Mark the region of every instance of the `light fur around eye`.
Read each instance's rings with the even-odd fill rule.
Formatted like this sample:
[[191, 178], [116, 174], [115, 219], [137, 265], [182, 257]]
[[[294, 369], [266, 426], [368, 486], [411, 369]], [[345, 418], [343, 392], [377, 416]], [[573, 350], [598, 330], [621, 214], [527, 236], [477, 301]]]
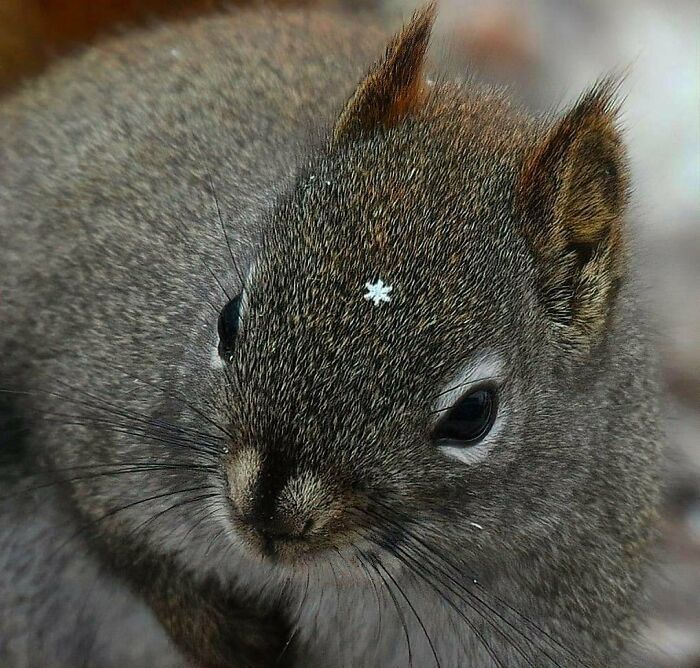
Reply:
[[501, 358], [494, 354], [486, 354], [478, 357], [453, 379], [448, 382], [443, 390], [438, 394], [433, 413], [435, 417], [433, 428], [439, 427], [440, 422], [448, 418], [451, 411], [455, 410], [460, 401], [482, 388], [488, 388], [494, 395], [491, 408], [496, 415], [486, 416], [490, 421], [485, 427], [485, 435], [472, 444], [453, 439], [436, 438], [436, 444], [439, 450], [448, 457], [470, 465], [483, 461], [488, 455], [503, 429], [507, 416], [507, 405], [498, 391], [501, 383], [504, 364]]

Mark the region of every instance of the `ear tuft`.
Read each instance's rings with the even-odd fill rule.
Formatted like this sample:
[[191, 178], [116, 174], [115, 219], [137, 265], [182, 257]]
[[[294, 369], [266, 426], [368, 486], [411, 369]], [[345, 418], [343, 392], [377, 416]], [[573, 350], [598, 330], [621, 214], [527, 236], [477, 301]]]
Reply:
[[424, 62], [436, 14], [437, 3], [433, 1], [416, 12], [409, 23], [404, 28], [389, 44], [383, 59], [372, 67], [351, 98], [337, 121], [334, 132], [335, 142], [381, 127], [391, 127], [421, 107], [425, 95]]
[[622, 230], [628, 195], [627, 165], [620, 134], [616, 126], [618, 107], [615, 101], [620, 82], [610, 77], [601, 82], [582, 98], [546, 135], [527, 156], [516, 187], [517, 206], [523, 218], [524, 231], [536, 254], [542, 281], [542, 294], [555, 322], [568, 327], [569, 334], [578, 341], [594, 342], [602, 333], [617, 285], [624, 272], [624, 252], [622, 241]]

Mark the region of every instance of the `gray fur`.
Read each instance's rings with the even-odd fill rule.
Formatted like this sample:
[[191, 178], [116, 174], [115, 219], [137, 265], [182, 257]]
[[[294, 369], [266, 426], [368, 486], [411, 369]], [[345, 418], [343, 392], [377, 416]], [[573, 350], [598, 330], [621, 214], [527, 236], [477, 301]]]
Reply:
[[[330, 15], [235, 13], [109, 41], [60, 65], [0, 104], [1, 387], [18, 391], [4, 399], [5, 442], [20, 452], [4, 465], [0, 525], [0, 666], [58, 666], [150, 666], [398, 666], [435, 664], [428, 635], [443, 666], [489, 666], [492, 652], [504, 666], [539, 665], [620, 665], [625, 645], [636, 628], [657, 486], [658, 418], [653, 364], [632, 282], [625, 281], [612, 307], [604, 338], [581, 358], [568, 354], [538, 297], [537, 263], [514, 214], [514, 184], [524, 156], [544, 130], [494, 93], [438, 84], [422, 112], [391, 128], [338, 142], [323, 139], [385, 37], [357, 18], [350, 28]], [[302, 558], [263, 558], [230, 507], [236, 455], [247, 448], [280, 469], [313, 477], [360, 513], [341, 535], [323, 534]], [[485, 351], [502, 358], [508, 421], [487, 459], [471, 467], [440, 455], [427, 439], [435, 395]], [[450, 604], [390, 553], [370, 543], [387, 505], [403, 529], [417, 533], [450, 561], [419, 554], [420, 571], [430, 579], [454, 567], [458, 584], [434, 581]], [[239, 344], [231, 368], [212, 368], [218, 310], [237, 292], [254, 256]], [[426, 631], [403, 599], [357, 562], [357, 548], [382, 564], [378, 572], [402, 585]], [[362, 298], [364, 283], [380, 277], [393, 286], [391, 302], [376, 307]], [[198, 432], [192, 446], [156, 425], [159, 418]], [[164, 463], [174, 468], [134, 470], [133, 463]], [[219, 226], [217, 202], [222, 212], [234, 261]], [[511, 622], [489, 621], [486, 604]]]

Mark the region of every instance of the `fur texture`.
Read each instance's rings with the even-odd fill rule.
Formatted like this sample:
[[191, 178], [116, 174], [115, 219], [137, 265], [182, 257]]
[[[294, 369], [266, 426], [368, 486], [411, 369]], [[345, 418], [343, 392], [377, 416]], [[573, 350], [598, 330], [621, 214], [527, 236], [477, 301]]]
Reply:
[[[387, 38], [356, 18], [351, 27], [331, 14], [236, 12], [106, 43], [56, 68], [0, 106], [1, 348], [5, 448], [0, 531], [0, 661], [13, 666], [445, 666], [603, 666], [624, 664], [624, 646], [635, 631], [657, 494], [658, 422], [653, 357], [624, 257], [625, 166], [607, 88], [598, 88], [561, 120], [543, 121], [523, 115], [502, 94], [447, 82], [427, 86], [422, 65], [435, 9], [431, 5], [415, 16], [356, 89], [358, 79]], [[487, 355], [499, 360], [498, 391], [502, 422], [486, 457], [471, 465], [448, 456], [430, 440], [439, 399]], [[243, 289], [239, 329], [226, 364], [211, 365], [220, 310]], [[391, 301], [377, 305], [363, 298], [364, 285], [381, 279], [392, 287]]]

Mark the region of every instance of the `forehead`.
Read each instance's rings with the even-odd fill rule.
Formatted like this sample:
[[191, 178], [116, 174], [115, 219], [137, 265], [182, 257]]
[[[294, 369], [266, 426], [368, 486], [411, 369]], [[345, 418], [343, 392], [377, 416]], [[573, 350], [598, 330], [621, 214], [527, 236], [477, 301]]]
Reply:
[[251, 284], [246, 287], [249, 314], [268, 341], [289, 354], [280, 356], [279, 365], [289, 365], [292, 355], [317, 369], [333, 359], [362, 368], [394, 367], [415, 370], [421, 365], [444, 371], [473, 349], [491, 345], [517, 314], [516, 303], [528, 265], [525, 249], [512, 224], [509, 193], [514, 171], [507, 159], [487, 161], [483, 145], [441, 145], [439, 138], [396, 133], [340, 154], [331, 154], [301, 177], [293, 197], [282, 205], [264, 239]]

